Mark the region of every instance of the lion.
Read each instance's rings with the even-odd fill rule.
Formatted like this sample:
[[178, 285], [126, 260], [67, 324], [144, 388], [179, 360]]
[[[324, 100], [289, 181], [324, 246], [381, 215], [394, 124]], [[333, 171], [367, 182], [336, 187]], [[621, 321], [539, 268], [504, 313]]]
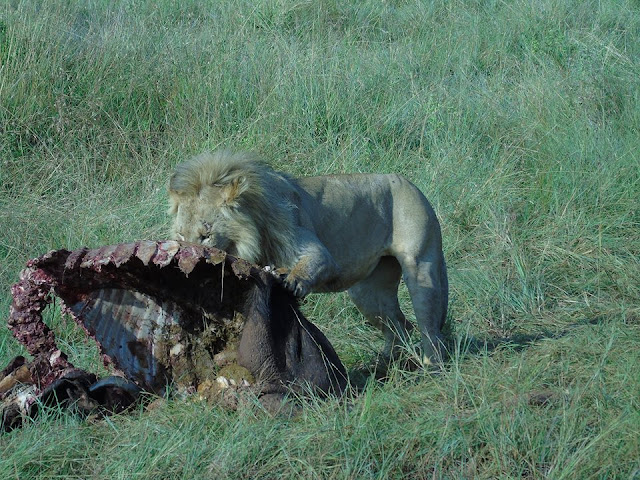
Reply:
[[346, 291], [364, 317], [383, 332], [385, 339], [384, 358], [395, 358], [402, 346], [408, 342], [413, 327], [399, 308], [398, 287], [402, 278], [409, 291], [421, 337], [423, 363], [427, 365], [441, 363], [444, 352], [442, 330], [447, 313], [448, 283], [439, 222], [431, 205], [417, 187], [399, 174], [351, 174], [294, 178], [274, 170], [252, 153], [224, 151], [203, 153], [177, 166], [169, 181], [169, 213], [173, 216], [172, 235], [174, 239], [213, 246], [254, 263], [281, 269], [285, 286], [299, 298], [311, 293]]

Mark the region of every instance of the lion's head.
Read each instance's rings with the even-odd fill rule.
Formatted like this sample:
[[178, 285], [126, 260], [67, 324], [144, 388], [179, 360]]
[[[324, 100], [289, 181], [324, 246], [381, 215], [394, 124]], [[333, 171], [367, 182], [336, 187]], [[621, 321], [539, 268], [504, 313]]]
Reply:
[[252, 154], [220, 151], [203, 153], [177, 166], [169, 182], [169, 213], [173, 215], [172, 237], [177, 240], [188, 241], [216, 247], [255, 263], [278, 263], [289, 256], [291, 232], [293, 225], [291, 208], [284, 191], [289, 181], [275, 172]]

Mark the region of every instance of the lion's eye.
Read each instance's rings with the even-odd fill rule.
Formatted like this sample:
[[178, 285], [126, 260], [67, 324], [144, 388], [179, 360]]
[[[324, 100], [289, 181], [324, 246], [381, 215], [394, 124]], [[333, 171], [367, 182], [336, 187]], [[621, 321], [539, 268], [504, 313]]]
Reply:
[[202, 243], [207, 240], [208, 236], [204, 235], [200, 235], [199, 238], [199, 242]]

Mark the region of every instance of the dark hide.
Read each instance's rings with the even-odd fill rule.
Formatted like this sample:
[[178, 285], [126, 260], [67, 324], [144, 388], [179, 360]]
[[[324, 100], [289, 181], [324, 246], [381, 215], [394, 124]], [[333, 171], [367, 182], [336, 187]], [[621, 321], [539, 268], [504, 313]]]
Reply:
[[246, 319], [238, 349], [238, 363], [246, 368], [259, 378], [266, 380], [272, 379], [285, 385], [294, 385], [298, 387], [309, 387], [320, 392], [329, 393], [339, 393], [344, 390], [347, 377], [345, 369], [331, 345], [321, 331], [305, 318], [299, 309], [296, 299], [278, 284], [275, 278], [267, 276], [260, 282], [256, 283], [247, 299]]

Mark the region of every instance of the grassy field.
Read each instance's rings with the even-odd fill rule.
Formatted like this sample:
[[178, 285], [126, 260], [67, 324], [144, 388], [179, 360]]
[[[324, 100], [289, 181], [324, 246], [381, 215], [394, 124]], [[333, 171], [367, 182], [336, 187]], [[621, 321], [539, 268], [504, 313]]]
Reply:
[[[432, 202], [441, 220], [451, 288], [449, 323], [452, 356], [439, 375], [393, 369], [387, 382], [371, 381], [351, 399], [307, 400], [302, 414], [295, 419], [273, 418], [253, 408], [231, 413], [196, 402], [171, 399], [153, 411], [141, 411], [94, 423], [51, 413], [20, 430], [0, 436], [0, 478], [190, 479], [259, 478], [640, 478], [640, 4], [634, 0], [445, 1], [373, 0], [346, 2], [336, 0], [120, 1], [6, 0], [0, 8], [0, 313], [7, 316], [11, 288], [26, 260], [51, 250], [167, 236], [166, 187], [171, 167], [192, 154], [221, 146], [257, 150], [276, 167], [297, 175], [366, 171], [402, 173], [418, 185]], [[303, 309], [327, 334], [349, 370], [367, 363], [383, 343], [343, 294], [308, 297]], [[54, 310], [47, 317], [74, 363], [101, 372], [95, 347]], [[23, 351], [6, 329], [0, 328], [0, 366]], [[411, 314], [407, 292], [402, 289], [402, 306]]]

